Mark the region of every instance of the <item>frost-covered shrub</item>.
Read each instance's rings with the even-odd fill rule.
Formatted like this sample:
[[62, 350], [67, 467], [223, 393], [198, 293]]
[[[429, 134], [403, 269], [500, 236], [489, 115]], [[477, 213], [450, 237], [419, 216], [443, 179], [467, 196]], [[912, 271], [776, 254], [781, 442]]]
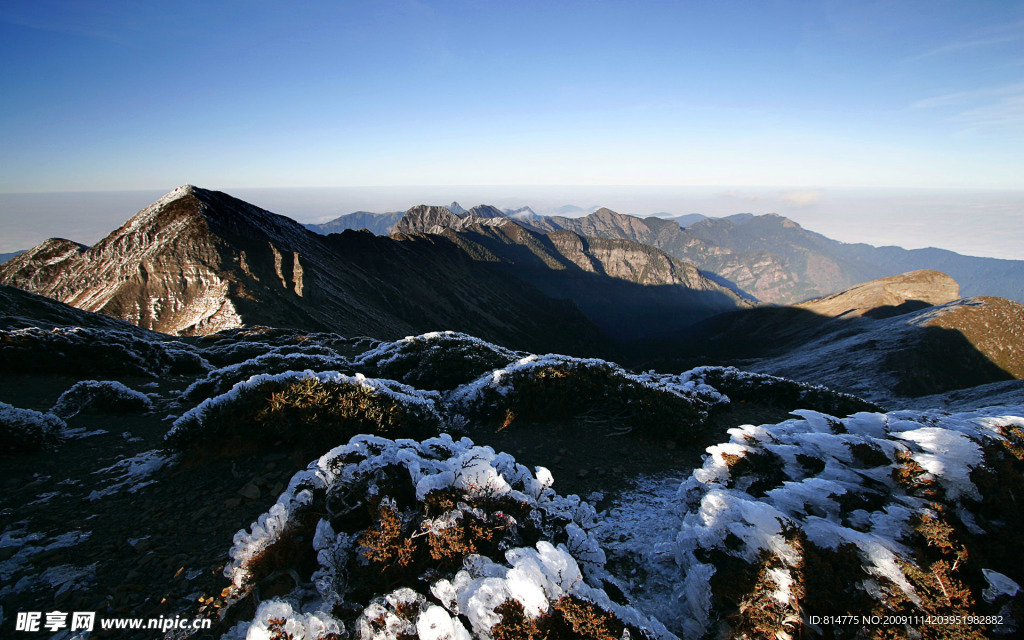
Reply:
[[169, 373], [184, 374], [204, 372], [210, 368], [208, 362], [187, 344], [172, 340], [148, 340], [128, 331], [67, 327], [44, 329], [33, 327], [8, 331], [0, 331], [0, 370], [23, 373], [96, 373], [156, 377]]
[[[673, 557], [678, 568], [676, 609], [655, 612], [690, 636], [699, 637], [722, 624], [747, 637], [805, 636], [852, 637], [864, 628], [860, 624], [808, 625], [808, 616], [932, 616], [1003, 616], [1004, 627], [957, 622], [957, 637], [988, 637], [991, 632], [1011, 633], [1019, 627], [1024, 606], [1024, 519], [1015, 501], [1024, 488], [1024, 406], [950, 416], [918, 412], [860, 413], [840, 420], [814, 411], [801, 411], [802, 420], [730, 429], [731, 441], [709, 448], [707, 460], [680, 488], [681, 526], [675, 542], [662, 544], [649, 554], [653, 575], [673, 568], [656, 563], [659, 557]], [[930, 637], [941, 637], [955, 627], [914, 622], [910, 626]], [[893, 637], [907, 637], [907, 628], [889, 624]]]
[[707, 386], [693, 383], [679, 384], [670, 377], [653, 374], [633, 375], [612, 363], [597, 359], [582, 359], [559, 355], [530, 355], [502, 369], [498, 369], [452, 391], [447, 396], [450, 406], [480, 419], [511, 425], [516, 419], [561, 420], [582, 416], [590, 418], [619, 421], [654, 436], [678, 436], [682, 430], [703, 424], [710, 405], [728, 400]]
[[706, 366], [696, 368], [678, 375], [680, 382], [690, 381], [711, 386], [735, 401], [763, 403], [788, 409], [809, 409], [833, 415], [844, 416], [863, 411], [882, 411], [883, 409], [854, 395], [831, 390], [823, 386], [804, 383], [769, 375], [744, 371], [731, 367]]
[[366, 378], [361, 375], [349, 376], [336, 372], [291, 371], [274, 375], [261, 374], [234, 385], [230, 391], [206, 400], [177, 419], [166, 436], [167, 443], [178, 448], [189, 448], [212, 442], [225, 446], [245, 442], [248, 446], [267, 447], [283, 442], [323, 447], [336, 445], [359, 433], [374, 433], [391, 436], [424, 437], [437, 433], [440, 417], [435, 407], [439, 394], [416, 390], [396, 382]]
[[466, 334], [449, 331], [407, 337], [401, 340], [382, 344], [356, 358], [355, 365], [366, 372], [373, 371], [376, 376], [400, 381], [418, 388], [439, 390], [450, 389], [472, 381], [485, 373], [508, 364], [520, 358], [521, 354], [487, 342]]
[[196, 403], [208, 398], [227, 392], [236, 384], [259, 374], [276, 374], [291, 371], [317, 370], [322, 371], [340, 371], [346, 373], [352, 373], [351, 365], [347, 359], [324, 347], [313, 345], [298, 351], [296, 346], [277, 347], [263, 354], [242, 362], [221, 367], [210, 372], [204, 377], [191, 384], [182, 394], [182, 400], [191, 403]]
[[116, 381], [103, 381], [88, 380], [77, 382], [60, 396], [51, 410], [52, 413], [62, 418], [67, 419], [82, 412], [109, 413], [143, 412], [152, 410], [152, 402], [149, 397]]
[[[576, 496], [560, 497], [551, 490], [552, 476], [541, 467], [534, 474], [507, 455], [444, 435], [421, 442], [360, 436], [328, 453], [296, 475], [275, 505], [249, 528], [236, 534], [225, 574], [231, 581], [229, 602], [240, 610], [261, 585], [276, 584], [285, 575], [292, 588], [286, 595], [261, 602], [252, 622], [238, 625], [225, 637], [274, 638], [279, 631], [300, 638], [326, 637], [330, 633], [365, 639], [522, 638], [620, 638], [627, 628], [631, 637], [669, 637], [662, 626], [633, 609], [621, 596], [614, 600], [605, 589], [614, 583], [604, 567], [605, 555], [591, 533], [596, 512]], [[548, 636], [529, 633], [529, 628], [552, 631]]]
[[33, 410], [18, 408], [0, 401], [0, 453], [12, 453], [39, 450], [55, 444], [61, 440], [61, 433], [66, 427], [65, 423], [59, 418], [51, 413], [43, 413]]
[[275, 352], [282, 355], [290, 353], [302, 353], [338, 356], [345, 353], [358, 353], [363, 343], [347, 339], [337, 334], [308, 332], [292, 329], [257, 326], [223, 330], [217, 333], [203, 336], [183, 338], [198, 349], [217, 368], [240, 363], [271, 352]]

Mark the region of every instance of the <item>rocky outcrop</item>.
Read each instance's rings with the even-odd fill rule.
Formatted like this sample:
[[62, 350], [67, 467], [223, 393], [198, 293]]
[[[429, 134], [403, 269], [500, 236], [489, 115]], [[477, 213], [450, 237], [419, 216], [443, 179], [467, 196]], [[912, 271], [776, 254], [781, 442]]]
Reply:
[[866, 315], [870, 317], [884, 317], [897, 315], [929, 306], [950, 302], [959, 299], [959, 284], [946, 274], [929, 270], [919, 270], [863, 283], [829, 296], [808, 301], [795, 306], [819, 315], [833, 317], [853, 317]]
[[408, 210], [405, 214], [395, 225], [392, 232], [404, 234], [429, 233], [436, 233], [452, 225], [458, 224], [461, 218], [445, 207], [437, 206], [419, 205]]
[[465, 213], [457, 214], [445, 207], [419, 205], [408, 210], [404, 216], [394, 225], [392, 233], [401, 234], [441, 234], [447, 229], [462, 229], [476, 225], [501, 225], [509, 221], [500, 210], [488, 205], [477, 206]]

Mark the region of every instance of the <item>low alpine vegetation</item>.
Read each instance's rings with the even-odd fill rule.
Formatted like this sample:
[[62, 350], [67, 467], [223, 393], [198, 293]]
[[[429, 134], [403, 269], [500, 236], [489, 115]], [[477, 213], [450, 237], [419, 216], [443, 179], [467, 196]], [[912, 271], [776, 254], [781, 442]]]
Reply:
[[260, 603], [252, 620], [236, 624], [226, 638], [273, 638], [275, 633], [308, 638], [340, 637], [439, 640], [446, 638], [526, 639], [535, 637], [601, 639], [669, 637], [664, 628], [629, 605], [617, 588], [607, 591], [615, 583], [604, 567], [605, 555], [591, 533], [596, 512], [574, 495], [564, 499], [553, 492], [551, 475], [541, 467], [534, 474], [507, 455], [445, 435], [420, 442], [361, 436], [323, 456], [311, 469], [298, 473], [274, 506], [247, 530], [237, 533], [225, 574], [230, 579], [228, 619], [258, 593], [281, 593]]
[[823, 386], [803, 383], [771, 375], [742, 371], [733, 367], [706, 366], [693, 369], [678, 376], [681, 382], [692, 381], [713, 387], [736, 402], [758, 402], [766, 405], [787, 408], [809, 409], [833, 415], [844, 416], [863, 411], [884, 411], [880, 407], [850, 394], [834, 391]]
[[373, 372], [376, 376], [397, 380], [418, 388], [438, 390], [451, 389], [474, 380], [484, 373], [505, 366], [523, 355], [466, 334], [449, 331], [444, 331], [408, 337], [398, 341], [382, 344], [356, 358], [355, 365], [367, 373]]
[[212, 371], [202, 378], [191, 384], [182, 394], [182, 398], [185, 402], [193, 404], [228, 391], [236, 384], [259, 374], [276, 374], [292, 371], [316, 370], [325, 371], [338, 371], [348, 374], [353, 373], [349, 361], [328, 348], [310, 344], [300, 349], [293, 345], [282, 347], [275, 347], [264, 353], [238, 363], [226, 365]]
[[712, 405], [729, 400], [708, 386], [694, 383], [679, 384], [672, 377], [653, 374], [633, 375], [612, 363], [596, 359], [583, 359], [557, 355], [536, 356], [530, 355], [502, 369], [495, 370], [454, 390], [446, 396], [453, 411], [461, 411], [481, 421], [507, 427], [519, 419], [547, 421], [584, 418], [625, 425], [647, 435], [675, 437], [702, 426]]
[[8, 454], [41, 450], [57, 444], [62, 438], [61, 432], [66, 428], [66, 424], [58, 417], [50, 413], [42, 413], [34, 410], [18, 408], [0, 401], [0, 453]]
[[276, 328], [256, 326], [223, 330], [214, 334], [180, 339], [196, 347], [199, 352], [216, 367], [224, 367], [234, 364], [238, 364], [262, 355], [273, 352], [282, 355], [293, 353], [318, 353], [322, 355], [338, 356], [360, 352], [366, 339], [348, 339], [336, 334], [306, 332], [294, 329]]
[[[682, 607], [654, 612], [689, 637], [699, 637], [722, 625], [745, 637], [863, 637], [864, 625], [829, 622], [820, 627], [806, 623], [812, 616], [874, 616], [911, 620], [916, 616], [958, 616], [978, 621], [954, 625], [880, 624], [866, 636], [944, 638], [981, 638], [1020, 629], [1024, 559], [1019, 545], [1020, 510], [1009, 496], [1024, 491], [1023, 406], [1010, 413], [980, 412], [952, 416], [916, 412], [862, 413], [841, 419], [808, 410], [798, 412], [803, 419], [731, 430], [731, 441], [710, 448], [707, 460], [679, 489], [683, 519], [670, 555], [676, 559]], [[652, 575], [666, 575], [651, 553]], [[1003, 626], [990, 625], [1000, 615]]]
[[73, 327], [57, 327], [50, 329], [32, 327], [15, 330], [0, 330], [0, 370], [14, 373], [99, 374], [153, 377], [169, 374], [191, 374], [204, 372], [210, 368], [209, 363], [193, 348], [183, 342], [170, 340], [164, 341], [145, 339], [127, 331]]
[[52, 413], [66, 420], [82, 412], [93, 413], [121, 413], [144, 412], [152, 410], [153, 406], [149, 397], [117, 381], [107, 381], [85, 380], [76, 383], [61, 395], [51, 410]]
[[177, 419], [165, 438], [168, 444], [179, 449], [222, 447], [227, 453], [236, 447], [243, 449], [263, 449], [286, 444], [298, 444], [311, 447], [330, 447], [361, 433], [420, 438], [437, 433], [440, 417], [435, 406], [437, 393], [419, 391], [393, 381], [369, 379], [360, 375], [349, 376], [336, 372], [290, 371], [275, 375], [260, 374], [236, 385], [228, 392], [206, 400]]

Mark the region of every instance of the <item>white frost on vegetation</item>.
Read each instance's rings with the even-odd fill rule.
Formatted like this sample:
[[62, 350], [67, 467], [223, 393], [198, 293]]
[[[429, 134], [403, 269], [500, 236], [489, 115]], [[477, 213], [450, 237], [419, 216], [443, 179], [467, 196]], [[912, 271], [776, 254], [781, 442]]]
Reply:
[[[375, 598], [356, 620], [356, 637], [393, 640], [403, 633], [425, 640], [471, 638], [459, 618], [460, 613], [469, 621], [473, 637], [490, 638], [490, 629], [501, 619], [494, 609], [511, 598], [521, 603], [530, 618], [548, 611], [554, 601], [569, 594], [593, 603], [656, 637], [673, 637], [660, 623], [633, 608], [613, 601], [597, 584], [611, 577], [604, 568], [605, 554], [593, 533], [596, 511], [577, 496], [560, 497], [551, 489], [552, 479], [549, 470], [539, 467], [535, 474], [507, 454], [444, 434], [421, 442], [362, 435], [331, 451], [294, 476], [274, 506], [247, 529], [237, 532], [225, 572], [239, 594], [246, 590], [254, 578], [249, 565], [310, 513], [322, 514], [312, 541], [320, 567], [310, 578], [316, 590], [315, 597], [299, 589], [281, 599], [263, 603], [248, 631], [248, 638], [265, 638], [268, 617], [283, 617], [289, 621], [285, 630], [299, 638], [310, 632], [306, 616], [337, 622], [329, 612], [345, 601], [346, 567], [360, 555], [356, 534], [335, 532], [327, 518], [358, 508], [369, 495], [383, 498], [381, 504], [399, 508], [376, 482], [387, 469], [407, 475], [419, 502], [436, 489], [456, 488], [464, 495], [485, 499], [507, 497], [532, 509], [530, 518], [549, 536], [564, 536], [561, 543], [542, 539], [533, 546], [504, 549], [504, 563], [473, 553], [465, 558], [462, 568], [442, 576], [434, 572], [425, 587], [441, 606], [408, 587]], [[463, 503], [448, 513], [422, 521], [423, 534], [450, 526], [460, 517], [485, 515]], [[400, 603], [415, 603], [416, 616], [398, 615]], [[226, 637], [243, 637], [243, 624]], [[511, 515], [503, 515], [509, 527], [519, 526]]]
[[203, 377], [190, 384], [182, 393], [182, 397], [187, 400], [211, 397], [225, 392], [238, 382], [246, 380], [257, 374], [270, 374], [313, 369], [324, 371], [332, 371], [350, 366], [348, 359], [325, 347], [311, 345], [300, 351], [296, 351], [296, 345], [284, 345], [275, 347], [267, 346], [268, 351], [241, 362], [226, 365], [209, 372]]
[[580, 358], [556, 354], [526, 356], [501, 369], [497, 369], [455, 389], [446, 397], [455, 407], [465, 407], [486, 399], [488, 394], [506, 395], [513, 390], [516, 381], [548, 368], [595, 369], [606, 369], [612, 378], [620, 381], [620, 385], [635, 384], [655, 391], [667, 393], [707, 406], [729, 403], [729, 399], [708, 385], [688, 378], [686, 374], [670, 375], [651, 372], [639, 374], [629, 373], [621, 367], [605, 360]]
[[983, 597], [986, 601], [991, 603], [998, 597], [1003, 595], [1013, 597], [1017, 595], [1020, 591], [1020, 586], [1013, 580], [1004, 574], [988, 569], [981, 570], [989, 586], [984, 590]]
[[35, 410], [18, 408], [6, 403], [0, 402], [0, 442], [6, 443], [14, 449], [29, 448], [36, 448], [54, 442], [62, 438], [62, 432], [67, 428], [65, 422], [52, 413], [43, 413]]
[[446, 331], [431, 332], [415, 336], [408, 336], [400, 340], [382, 343], [358, 356], [353, 363], [359, 366], [372, 365], [382, 369], [396, 363], [409, 356], [410, 352], [417, 348], [436, 348], [447, 342], [456, 341], [464, 345], [474, 347], [486, 352], [492, 352], [511, 361], [519, 355], [515, 352], [467, 334], [448, 330]]
[[51, 410], [52, 413], [64, 419], [68, 419], [83, 411], [94, 410], [104, 410], [119, 411], [124, 410], [149, 411], [153, 409], [152, 400], [146, 394], [136, 391], [117, 381], [82, 380], [76, 383], [59, 397]]
[[[902, 465], [897, 456], [909, 456], [925, 470], [924, 479], [934, 481], [965, 525], [980, 532], [969, 511], [985, 499], [969, 474], [984, 463], [982, 447], [1003, 438], [998, 428], [1024, 425], [1024, 406], [1009, 406], [951, 415], [940, 412], [902, 411], [887, 413], [860, 413], [841, 419], [810, 410], [795, 411], [801, 417], [774, 425], [746, 426], [729, 430], [730, 441], [707, 448], [704, 464], [680, 484], [672, 501], [653, 482], [640, 483], [620, 495], [608, 512], [602, 514], [598, 533], [613, 562], [632, 568], [635, 582], [628, 586], [639, 602], [681, 636], [700, 637], [713, 628], [716, 614], [709, 580], [719, 569], [707, 560], [709, 554], [723, 553], [753, 564], [768, 556], [776, 559], [767, 576], [776, 587], [769, 593], [783, 605], [791, 601], [793, 570], [801, 561], [800, 545], [795, 545], [792, 531], [801, 530], [808, 541], [828, 550], [847, 544], [856, 548], [864, 573], [863, 590], [874, 598], [882, 597], [885, 588], [902, 591], [913, 603], [920, 600], [899, 563], [915, 560], [909, 545], [912, 518], [930, 513], [928, 500], [917, 496], [895, 480], [892, 473]], [[989, 586], [986, 599], [1017, 593], [1015, 581], [985, 568]], [[642, 530], [646, 523], [669, 523], [675, 534]]]
[[283, 386], [307, 380], [314, 380], [326, 385], [350, 385], [369, 390], [378, 395], [388, 397], [400, 404], [419, 407], [430, 413], [437, 414], [437, 405], [441, 396], [436, 392], [419, 390], [407, 385], [391, 380], [368, 378], [361, 374], [351, 376], [335, 371], [316, 372], [309, 370], [299, 372], [291, 371], [275, 374], [261, 374], [255, 375], [244, 381], [234, 384], [229, 391], [205, 400], [176, 419], [164, 439], [171, 440], [185, 435], [188, 431], [203, 428], [207, 415], [240, 400], [246, 394], [264, 385], [278, 385]]

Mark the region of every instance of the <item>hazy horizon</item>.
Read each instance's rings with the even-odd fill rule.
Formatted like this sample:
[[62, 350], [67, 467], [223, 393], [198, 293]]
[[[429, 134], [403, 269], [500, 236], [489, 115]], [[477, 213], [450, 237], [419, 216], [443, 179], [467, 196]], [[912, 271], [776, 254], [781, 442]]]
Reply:
[[[499, 185], [442, 185], [436, 186], [257, 188], [218, 189], [268, 210], [305, 223], [323, 222], [355, 211], [403, 211], [418, 204], [446, 205], [455, 200], [467, 209], [481, 203], [512, 209], [529, 206], [542, 215], [569, 204], [585, 208], [604, 206], [621, 213], [642, 216], [657, 214], [682, 215], [696, 213], [715, 218], [741, 213], [782, 215], [813, 231], [842, 242], [900, 246], [908, 249], [936, 247], [967, 255], [1021, 260], [1020, 247], [1024, 246], [1024, 190], [787, 188], [738, 186], [671, 186]], [[91, 246], [171, 189], [109, 191], [0, 194], [0, 254], [27, 249], [50, 237], [63, 237]]]

